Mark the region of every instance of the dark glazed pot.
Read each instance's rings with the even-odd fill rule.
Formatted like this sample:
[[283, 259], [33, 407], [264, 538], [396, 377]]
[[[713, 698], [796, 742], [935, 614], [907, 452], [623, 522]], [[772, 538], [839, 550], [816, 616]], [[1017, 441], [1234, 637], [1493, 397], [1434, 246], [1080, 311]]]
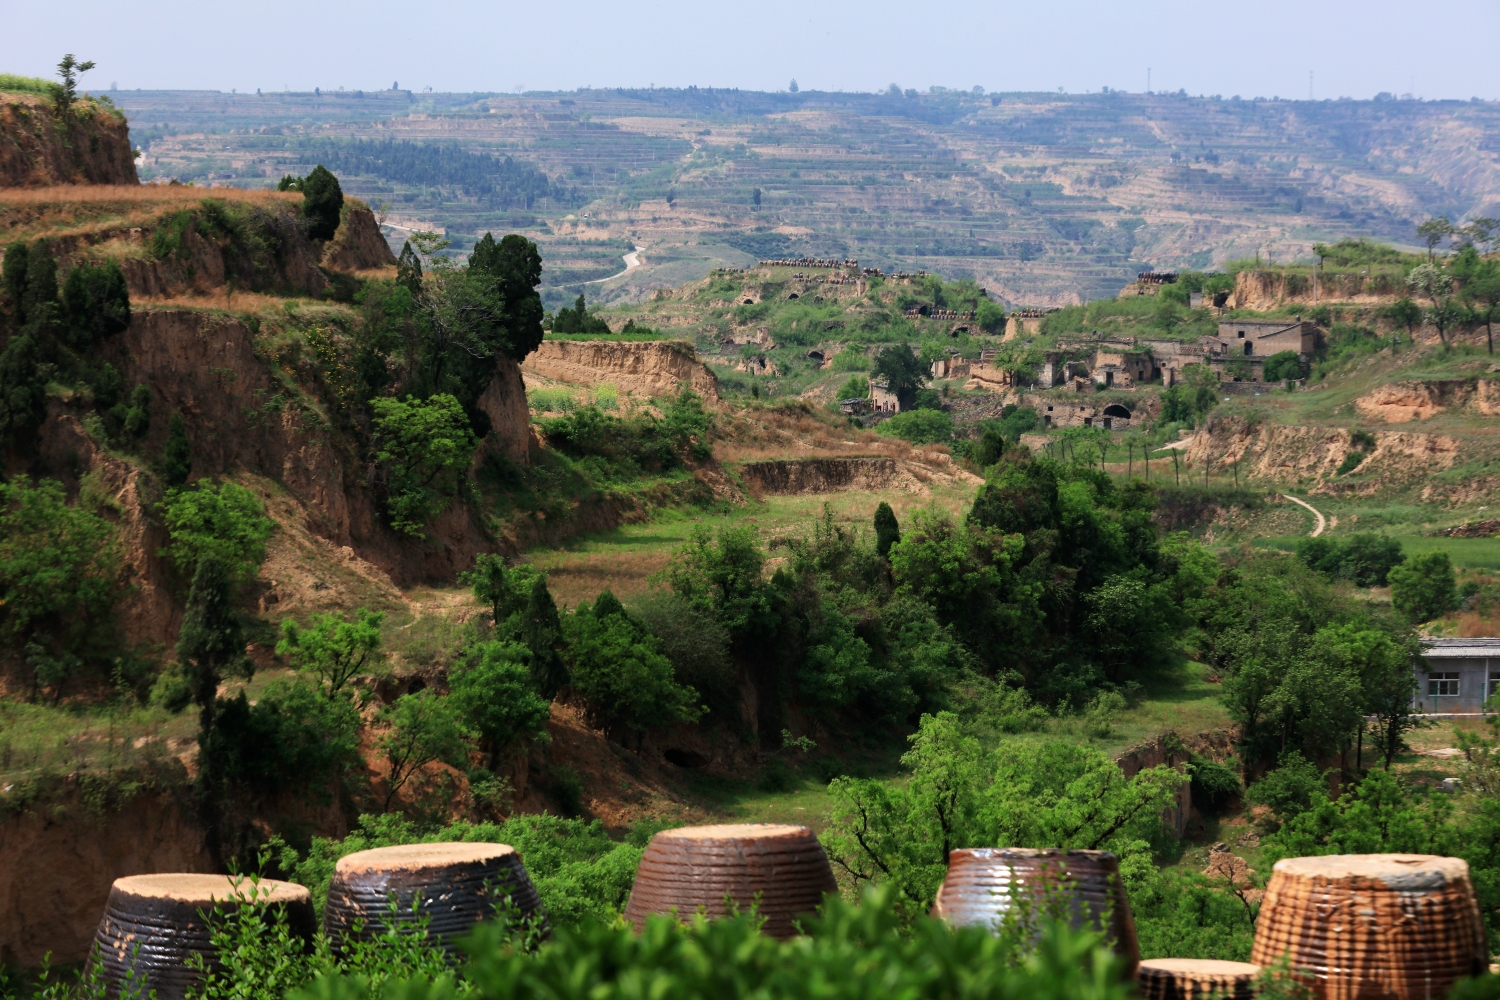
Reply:
[[[395, 927], [412, 927], [420, 914], [428, 917], [428, 937], [456, 957], [455, 942], [471, 931], [476, 923], [491, 917], [507, 896], [520, 916], [529, 917], [540, 914], [540, 900], [516, 850], [509, 845], [488, 843], [430, 843], [372, 849], [348, 855], [337, 862], [324, 911], [324, 929], [336, 954], [342, 954], [347, 941], [372, 939]], [[396, 911], [393, 915], [391, 897], [395, 898]]]
[[1140, 995], [1147, 1000], [1253, 1000], [1261, 968], [1254, 964], [1218, 960], [1162, 958], [1141, 961], [1137, 978]]
[[768, 824], [740, 824], [681, 828], [656, 833], [643, 855], [625, 911], [625, 917], [640, 929], [649, 915], [676, 913], [680, 919], [689, 919], [701, 909], [708, 918], [727, 915], [731, 904], [743, 913], [755, 906], [766, 935], [782, 939], [795, 936], [795, 918], [816, 913], [826, 894], [838, 891], [825, 851], [811, 831], [803, 826]]
[[1251, 960], [1265, 966], [1285, 955], [1319, 1000], [1421, 1000], [1446, 996], [1456, 980], [1486, 971], [1486, 935], [1465, 860], [1427, 855], [1374, 854], [1293, 858], [1277, 861], [1260, 910]]
[[182, 1000], [189, 991], [202, 985], [202, 975], [188, 964], [193, 955], [201, 955], [210, 971], [220, 968], [210, 944], [210, 930], [204, 914], [235, 906], [241, 900], [283, 907], [292, 932], [310, 943], [317, 924], [311, 898], [307, 888], [287, 882], [261, 880], [258, 884], [213, 874], [157, 874], [124, 877], [114, 881], [95, 939], [109, 996], [118, 996], [123, 985], [145, 997], [154, 992], [158, 1000]]
[[1021, 920], [1060, 907], [1075, 928], [1100, 929], [1116, 952], [1127, 961], [1126, 978], [1134, 979], [1139, 961], [1139, 949], [1132, 915], [1120, 877], [1117, 859], [1111, 852], [1049, 849], [954, 849], [950, 854], [948, 874], [936, 898], [932, 913], [956, 926], [979, 925], [995, 928], [1010, 914]]

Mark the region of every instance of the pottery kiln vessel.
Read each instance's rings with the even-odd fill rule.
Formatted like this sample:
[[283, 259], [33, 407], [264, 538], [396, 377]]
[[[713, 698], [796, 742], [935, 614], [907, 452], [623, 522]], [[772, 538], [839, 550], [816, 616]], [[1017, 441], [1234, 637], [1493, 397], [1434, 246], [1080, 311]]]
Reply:
[[1059, 909], [1075, 928], [1098, 929], [1127, 964], [1125, 976], [1134, 978], [1140, 958], [1133, 918], [1120, 877], [1116, 855], [1103, 851], [1007, 848], [984, 848], [951, 850], [947, 877], [939, 890], [932, 912], [955, 926], [978, 925], [997, 929], [1007, 919], [1031, 920]]
[[1294, 972], [1307, 981], [1319, 1000], [1425, 1000], [1446, 997], [1455, 980], [1485, 971], [1485, 933], [1465, 860], [1427, 855], [1375, 854], [1293, 858], [1276, 862], [1258, 918], [1251, 960], [1264, 967], [1287, 955]]
[[815, 913], [826, 895], [838, 891], [825, 851], [808, 827], [772, 824], [736, 824], [682, 828], [656, 833], [644, 853], [624, 915], [639, 929], [648, 915], [676, 913], [680, 919], [689, 919], [701, 909], [708, 917], [725, 916], [732, 907], [747, 913], [753, 907], [763, 920], [762, 931], [769, 936], [783, 939], [796, 935], [795, 918]]
[[208, 874], [169, 873], [123, 877], [114, 882], [94, 941], [109, 996], [118, 996], [122, 988], [146, 998], [153, 990], [158, 1000], [181, 1000], [191, 990], [201, 987], [204, 976], [189, 964], [194, 955], [200, 956], [209, 972], [220, 968], [211, 945], [208, 914], [237, 906], [241, 901], [283, 908], [291, 931], [310, 945], [317, 923], [309, 890], [293, 883], [262, 879], [256, 884], [248, 879]]
[[354, 940], [370, 940], [394, 928], [412, 928], [425, 916], [430, 940], [456, 955], [456, 941], [472, 931], [476, 923], [494, 916], [507, 897], [519, 917], [540, 916], [541, 902], [517, 852], [509, 844], [461, 843], [416, 844], [373, 849], [350, 854], [337, 862], [324, 911], [323, 927], [336, 954]]

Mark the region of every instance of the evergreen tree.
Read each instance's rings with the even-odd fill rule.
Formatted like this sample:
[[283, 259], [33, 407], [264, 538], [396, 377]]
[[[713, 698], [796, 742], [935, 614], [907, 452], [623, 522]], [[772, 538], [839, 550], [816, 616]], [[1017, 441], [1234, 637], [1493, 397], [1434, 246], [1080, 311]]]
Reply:
[[11, 337], [0, 355], [0, 441], [9, 448], [30, 449], [35, 447], [37, 430], [45, 417], [45, 390], [52, 367], [44, 362], [35, 338], [30, 332], [22, 332]]
[[162, 469], [164, 479], [169, 487], [178, 487], [186, 483], [191, 470], [191, 458], [189, 441], [185, 429], [185, 422], [180, 413], [173, 413], [169, 421], [167, 442], [164, 447]]
[[521, 638], [532, 653], [530, 666], [533, 686], [542, 697], [551, 700], [568, 681], [568, 674], [559, 652], [561, 637], [561, 625], [560, 618], [544, 577], [538, 577], [533, 584], [526, 609]]
[[29, 265], [29, 248], [25, 242], [17, 242], [8, 248], [3, 260], [3, 270], [0, 270], [0, 289], [2, 289], [10, 311], [17, 325], [25, 322], [22, 307]]
[[94, 341], [124, 331], [129, 325], [131, 317], [126, 280], [118, 264], [112, 260], [103, 266], [82, 265], [74, 268], [69, 272], [62, 291], [62, 306], [63, 318], [69, 341], [76, 348], [86, 348]]
[[245, 655], [245, 641], [241, 624], [232, 606], [233, 584], [228, 568], [214, 556], [205, 556], [199, 561], [192, 583], [176, 649], [177, 657], [187, 679], [191, 698], [200, 708], [200, 747], [204, 746], [211, 736], [216, 718], [217, 690], [225, 676], [248, 676], [251, 665]]
[[309, 237], [313, 239], [326, 240], [333, 237], [339, 226], [344, 199], [339, 182], [331, 171], [319, 164], [302, 180], [301, 187], [304, 197], [302, 212]]
[[58, 290], [56, 278], [56, 263], [44, 241], [36, 241], [27, 257], [27, 271], [24, 290], [20, 297], [23, 322], [33, 324], [43, 320], [45, 311], [49, 309], [56, 310]]
[[537, 289], [541, 281], [542, 261], [536, 243], [519, 235], [510, 233], [498, 242], [488, 232], [470, 255], [467, 276], [477, 280], [478, 287], [474, 289], [489, 307], [489, 314], [481, 321], [485, 328], [474, 330], [492, 353], [503, 353], [518, 362], [537, 348], [543, 337], [542, 320], [544, 312]]
[[396, 283], [410, 291], [413, 297], [421, 296], [423, 271], [420, 259], [408, 241], [404, 242], [397, 264], [397, 272]]
[[874, 517], [874, 526], [877, 550], [882, 557], [888, 557], [891, 548], [901, 537], [898, 522], [890, 505], [886, 502], [882, 501], [877, 508]]

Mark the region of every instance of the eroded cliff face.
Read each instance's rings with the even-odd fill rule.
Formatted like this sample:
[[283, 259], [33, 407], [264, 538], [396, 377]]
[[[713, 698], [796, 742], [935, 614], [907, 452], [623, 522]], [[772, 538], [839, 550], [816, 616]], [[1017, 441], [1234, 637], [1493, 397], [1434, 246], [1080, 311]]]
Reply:
[[0, 94], [0, 187], [35, 187], [62, 184], [139, 184], [125, 119], [87, 100], [76, 103], [69, 124], [59, 129], [51, 102], [34, 94]]
[[531, 440], [530, 416], [520, 367], [509, 358], [502, 355], [497, 358], [497, 368], [490, 384], [478, 401], [478, 406], [490, 417], [491, 427], [483, 442], [486, 450], [504, 457], [520, 466], [527, 466]]
[[113, 880], [127, 875], [156, 872], [213, 872], [202, 829], [187, 809], [180, 789], [177, 797], [168, 792], [141, 793], [117, 810], [95, 815], [84, 805], [79, 794], [63, 809], [9, 815], [0, 820], [0, 847], [8, 861], [0, 867], [0, 963], [35, 968], [50, 951], [53, 962], [76, 962], [86, 958]]
[[1215, 419], [1192, 439], [1185, 453], [1187, 468], [1201, 470], [1207, 461], [1215, 477], [1226, 476], [1237, 462], [1241, 474], [1287, 483], [1309, 478], [1320, 480], [1310, 492], [1343, 492], [1372, 493], [1387, 487], [1406, 485], [1453, 466], [1458, 456], [1460, 440], [1450, 435], [1394, 431], [1374, 431], [1376, 447], [1358, 468], [1359, 480], [1347, 483], [1330, 481], [1353, 446], [1347, 428], [1276, 424], [1268, 421], [1252, 424], [1239, 417]]
[[545, 340], [522, 364], [523, 372], [566, 383], [584, 385], [614, 384], [622, 394], [632, 395], [641, 400], [676, 394], [683, 383], [710, 403], [718, 402], [717, 378], [707, 366], [698, 361], [689, 347], [671, 341], [646, 341], [634, 342]]
[[345, 203], [339, 228], [323, 249], [322, 266], [341, 271], [357, 271], [396, 266], [396, 261], [373, 213], [360, 202], [348, 198]]
[[1307, 305], [1337, 303], [1374, 305], [1389, 303], [1405, 292], [1399, 280], [1387, 275], [1332, 274], [1318, 276], [1315, 290], [1313, 280], [1304, 273], [1267, 270], [1243, 270], [1236, 274], [1235, 287], [1229, 304], [1231, 308], [1267, 311], [1287, 305]]

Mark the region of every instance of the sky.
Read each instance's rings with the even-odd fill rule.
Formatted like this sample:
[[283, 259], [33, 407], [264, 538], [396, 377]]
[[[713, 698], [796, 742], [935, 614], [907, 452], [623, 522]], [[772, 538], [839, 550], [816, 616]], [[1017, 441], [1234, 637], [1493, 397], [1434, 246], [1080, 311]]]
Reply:
[[1146, 91], [1161, 91], [1307, 99], [1340, 97], [1369, 98], [1382, 91], [1431, 98], [1500, 99], [1491, 49], [1500, 36], [1500, 1], [1448, 0], [1430, 11], [1407, 0], [1262, 0], [1252, 3], [1100, 0], [971, 0], [931, 3], [891, 0], [726, 4], [712, 0], [547, 0], [300, 2], [223, 3], [216, 0], [69, 0], [65, 8], [28, 0], [0, 0], [0, 72], [50, 77], [64, 52], [97, 62], [83, 89], [309, 90], [390, 88], [463, 92], [692, 85], [780, 91], [795, 79], [803, 90], [873, 91], [893, 84], [925, 91], [929, 86], [996, 91]]

